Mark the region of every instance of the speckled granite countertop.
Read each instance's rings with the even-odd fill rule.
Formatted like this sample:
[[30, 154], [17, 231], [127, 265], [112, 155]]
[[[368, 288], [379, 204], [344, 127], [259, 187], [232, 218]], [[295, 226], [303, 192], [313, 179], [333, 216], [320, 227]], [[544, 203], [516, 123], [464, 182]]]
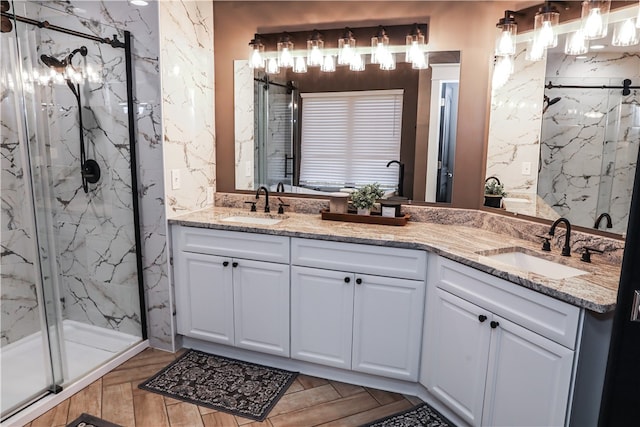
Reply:
[[[608, 313], [615, 309], [620, 270], [620, 266], [599, 262], [595, 256], [591, 264], [580, 262], [578, 253], [569, 258], [542, 252], [540, 246], [527, 241], [501, 234], [476, 228], [456, 225], [444, 225], [425, 222], [410, 222], [405, 226], [387, 226], [322, 220], [319, 214], [309, 214], [287, 213], [284, 220], [274, 225], [263, 225], [221, 221], [225, 218], [236, 215], [266, 217], [261, 213], [251, 213], [234, 208], [213, 207], [171, 218], [168, 223], [195, 227], [296, 237], [426, 250], [549, 296], [598, 313]], [[588, 274], [562, 279], [551, 279], [539, 274], [527, 272], [487, 258], [483, 255], [500, 252], [513, 247], [521, 248], [525, 252], [586, 271]], [[271, 213], [274, 218], [283, 217]]]

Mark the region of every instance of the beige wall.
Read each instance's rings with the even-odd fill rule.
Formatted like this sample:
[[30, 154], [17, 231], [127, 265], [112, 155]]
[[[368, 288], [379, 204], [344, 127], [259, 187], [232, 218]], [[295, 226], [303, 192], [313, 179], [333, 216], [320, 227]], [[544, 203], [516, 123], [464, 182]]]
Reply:
[[402, 1], [342, 2], [314, 1], [286, 2], [281, 1], [241, 2], [215, 1], [214, 5], [215, 81], [217, 191], [234, 192], [233, 59], [246, 59], [249, 41], [256, 32], [270, 33], [287, 30], [292, 31], [342, 27], [347, 26], [390, 25], [429, 21], [429, 50], [461, 50], [460, 99], [458, 137], [455, 165], [453, 206], [475, 208], [481, 203], [484, 164], [484, 146], [488, 106], [488, 87], [491, 66], [495, 23], [511, 3], [505, 2], [423, 1]]

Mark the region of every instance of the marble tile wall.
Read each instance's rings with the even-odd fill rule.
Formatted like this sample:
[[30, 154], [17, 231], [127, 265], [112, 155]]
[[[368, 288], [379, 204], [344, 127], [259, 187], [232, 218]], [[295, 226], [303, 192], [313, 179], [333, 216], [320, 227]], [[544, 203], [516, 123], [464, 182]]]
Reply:
[[17, 67], [19, 60], [13, 36], [2, 32], [0, 36], [0, 49], [3, 59], [0, 68], [0, 91], [3, 95], [0, 99], [1, 124], [0, 133], [0, 245], [2, 252], [0, 263], [1, 296], [0, 303], [0, 345], [5, 346], [35, 332], [40, 329], [38, 300], [35, 285], [36, 271], [34, 267], [35, 260], [33, 226], [29, 213], [30, 205], [24, 202], [27, 191], [24, 173], [24, 154], [23, 150], [24, 138], [21, 139], [19, 107], [20, 94], [13, 70]]
[[159, 2], [160, 42], [160, 58], [162, 81], [162, 97], [165, 171], [179, 171], [182, 182], [179, 189], [174, 189], [169, 183], [171, 172], [166, 175], [165, 191], [167, 203], [167, 213], [169, 217], [213, 204], [213, 199], [207, 200], [207, 192], [212, 195], [215, 190], [215, 137], [213, 92], [214, 88], [213, 69], [213, 7], [211, 2], [183, 1]]
[[[149, 339], [152, 346], [169, 350], [175, 349], [170, 278], [168, 256], [166, 216], [184, 210], [192, 210], [206, 205], [206, 188], [215, 186], [213, 114], [213, 9], [210, 2], [196, 1], [149, 2], [148, 7], [137, 7], [120, 2], [90, 1], [17, 2], [29, 9], [29, 16], [46, 16], [51, 23], [107, 38], [117, 33], [122, 40], [122, 30], [129, 30], [132, 34], [138, 168], [138, 179], [143, 249], [143, 262]], [[87, 233], [84, 244], [99, 248], [105, 248], [103, 230], [111, 226], [110, 219], [93, 225], [66, 223], [58, 228], [62, 234], [74, 231]], [[3, 162], [2, 212], [18, 217], [19, 187], [7, 181]], [[182, 191], [165, 191], [165, 170], [182, 169]], [[20, 165], [11, 154], [15, 147], [3, 139], [3, 161], [13, 162], [6, 172], [20, 177]], [[26, 234], [15, 221], [5, 214], [3, 220], [19, 238], [21, 244], [28, 245]], [[107, 257], [99, 267], [92, 269], [91, 275], [118, 275], [108, 266], [116, 261]], [[94, 263], [97, 252], [88, 251], [77, 260], [63, 259], [62, 266], [72, 262], [83, 264]], [[132, 296], [129, 302], [109, 302], [108, 311], [117, 306], [126, 311], [135, 306]], [[99, 292], [85, 292], [84, 302], [109, 296]], [[66, 13], [55, 23], [52, 9]], [[100, 127], [107, 129], [119, 123], [102, 123]], [[161, 45], [166, 66], [160, 67]], [[5, 191], [5, 184], [15, 189], [12, 195]], [[111, 210], [102, 212], [110, 218], [117, 212]], [[6, 299], [16, 301], [21, 296], [17, 293]], [[163, 83], [167, 84], [166, 96], [161, 96]], [[20, 254], [21, 260], [28, 264], [33, 261]], [[86, 318], [93, 318], [93, 313], [83, 312]], [[113, 206], [118, 206], [119, 200], [109, 200]], [[164, 148], [170, 161], [165, 165]], [[68, 292], [77, 292], [71, 285]], [[28, 301], [34, 301], [32, 291]], [[8, 135], [3, 127], [2, 136]], [[23, 10], [15, 13], [28, 14]]]
[[236, 60], [234, 63], [234, 115], [235, 119], [234, 124], [235, 146], [235, 185], [238, 190], [254, 190], [254, 130], [255, 126], [254, 117], [254, 101], [255, 95], [254, 90], [259, 86], [254, 84], [254, 71], [251, 69], [247, 60]]
[[[567, 217], [572, 223], [591, 224], [600, 213], [607, 212], [611, 215], [614, 228], [609, 230], [618, 233], [625, 233], [640, 138], [640, 99], [638, 90], [632, 90], [630, 95], [623, 96], [621, 89], [609, 90], [580, 88], [576, 89], [553, 88], [544, 90], [548, 98], [560, 97], [560, 101], [550, 107], [544, 115], [541, 150], [542, 170], [538, 190], [542, 203], [538, 209], [551, 209], [559, 216]], [[547, 75], [558, 76], [551, 79], [554, 84], [599, 86], [604, 85], [621, 85], [624, 78], [640, 81], [640, 55], [633, 55], [614, 53], [590, 53], [585, 60], [577, 59], [558, 54], [548, 55]]]
[[[534, 214], [535, 208], [540, 142], [540, 130], [542, 119], [542, 105], [544, 93], [545, 61], [532, 62], [525, 59], [526, 53], [525, 44], [519, 44], [514, 63], [514, 72], [505, 85], [493, 91], [491, 98], [491, 110], [489, 128], [489, 139], [492, 143], [488, 145], [486, 177], [497, 176], [504, 185], [507, 197], [525, 199], [532, 202], [513, 204], [520, 213]], [[530, 163], [532, 174], [522, 175], [522, 162]]]

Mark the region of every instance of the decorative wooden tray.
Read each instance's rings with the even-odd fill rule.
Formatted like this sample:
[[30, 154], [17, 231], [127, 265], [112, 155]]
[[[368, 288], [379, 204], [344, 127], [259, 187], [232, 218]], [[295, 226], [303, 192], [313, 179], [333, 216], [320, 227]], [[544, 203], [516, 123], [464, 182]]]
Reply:
[[396, 217], [384, 217], [379, 213], [373, 213], [370, 215], [359, 215], [355, 213], [331, 213], [327, 208], [320, 211], [322, 220], [342, 221], [358, 223], [377, 224], [383, 225], [402, 226], [406, 225], [410, 217], [409, 213], [402, 216]]

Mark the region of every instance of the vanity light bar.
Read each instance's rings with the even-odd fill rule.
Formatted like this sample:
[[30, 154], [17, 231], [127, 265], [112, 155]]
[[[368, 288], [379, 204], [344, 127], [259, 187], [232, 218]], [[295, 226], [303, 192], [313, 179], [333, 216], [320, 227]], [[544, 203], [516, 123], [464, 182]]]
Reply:
[[[415, 23], [408, 25], [401, 25], [353, 28], [314, 30], [310, 33], [306, 32], [293, 32], [262, 34], [256, 34], [249, 44], [250, 48], [249, 65], [255, 69], [263, 69], [269, 74], [279, 74], [283, 68], [290, 68], [297, 73], [305, 73], [309, 67], [319, 67], [322, 72], [334, 72], [337, 66], [348, 66], [351, 71], [361, 71], [365, 69], [366, 64], [376, 64], [383, 70], [394, 70], [401, 54], [405, 62], [411, 63], [413, 69], [423, 69], [428, 67], [427, 36], [428, 25], [424, 23]], [[366, 35], [371, 35], [371, 46], [356, 47], [356, 39], [366, 40]], [[391, 40], [404, 40], [404, 45], [393, 45]], [[268, 51], [266, 46], [276, 46], [277, 51]], [[307, 48], [296, 50], [294, 46], [303, 46]], [[328, 40], [337, 40], [332, 47]]]

